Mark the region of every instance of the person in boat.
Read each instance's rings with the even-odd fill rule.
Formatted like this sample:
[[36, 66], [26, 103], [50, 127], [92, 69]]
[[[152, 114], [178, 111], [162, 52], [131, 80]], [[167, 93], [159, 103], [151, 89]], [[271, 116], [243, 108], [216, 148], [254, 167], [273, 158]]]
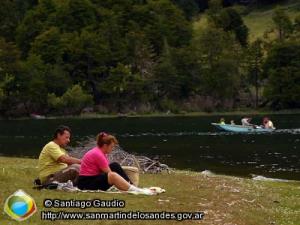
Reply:
[[267, 129], [275, 129], [275, 128], [272, 121], [267, 117], [264, 117], [263, 120], [263, 127]]
[[221, 125], [225, 125], [225, 119], [222, 117], [219, 122]]
[[76, 185], [77, 178], [79, 173], [81, 160], [73, 157], [69, 156], [64, 148], [69, 144], [71, 135], [71, 131], [69, 127], [65, 126], [59, 126], [54, 133], [53, 140], [46, 144], [43, 148], [39, 156], [38, 163], [39, 179], [39, 183], [46, 185], [51, 183], [55, 181], [63, 183], [70, 180]]
[[114, 148], [118, 143], [117, 139], [113, 136], [106, 133], [102, 132], [97, 135], [97, 146], [88, 151], [83, 157], [82, 159], [78, 182], [78, 188], [84, 190], [101, 190], [106, 191], [113, 185], [122, 191], [133, 191], [145, 194], [152, 194], [146, 189], [142, 189], [132, 185], [130, 180], [122, 168], [119, 164], [115, 162], [110, 164], [107, 155], [112, 152]]
[[250, 123], [252, 119], [253, 118], [247, 117], [246, 117], [241, 120], [242, 126], [252, 126], [254, 125]]

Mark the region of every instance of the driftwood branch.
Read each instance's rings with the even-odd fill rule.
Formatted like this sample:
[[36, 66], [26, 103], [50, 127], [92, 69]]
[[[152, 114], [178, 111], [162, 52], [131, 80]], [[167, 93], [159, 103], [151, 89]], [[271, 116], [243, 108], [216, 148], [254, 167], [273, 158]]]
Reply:
[[[134, 166], [138, 168], [140, 172], [147, 173], [159, 173], [163, 171], [167, 171], [169, 174], [171, 170], [168, 165], [160, 163], [159, 161], [151, 159], [148, 157], [144, 156], [140, 156], [128, 153], [119, 146], [116, 146], [114, 150], [108, 155], [110, 163], [111, 162], [118, 162], [120, 165], [125, 166]], [[94, 138], [88, 137], [85, 141], [79, 142], [77, 142], [77, 147], [70, 149], [70, 155], [71, 155], [78, 158], [82, 158], [85, 153], [96, 145], [96, 140], [95, 142]]]

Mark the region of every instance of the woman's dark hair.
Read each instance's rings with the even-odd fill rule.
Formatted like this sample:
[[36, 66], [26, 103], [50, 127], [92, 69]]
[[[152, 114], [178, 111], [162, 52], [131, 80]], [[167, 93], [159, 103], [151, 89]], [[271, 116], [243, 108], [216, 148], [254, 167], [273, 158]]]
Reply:
[[118, 144], [118, 143], [117, 139], [113, 136], [104, 132], [102, 132], [98, 134], [96, 139], [97, 143], [98, 148], [99, 147], [101, 147], [105, 144], [110, 145], [111, 143]]
[[58, 134], [62, 135], [65, 131], [69, 131], [67, 132], [71, 133], [71, 129], [67, 126], [61, 125], [55, 130], [53, 137], [53, 139], [56, 139]]

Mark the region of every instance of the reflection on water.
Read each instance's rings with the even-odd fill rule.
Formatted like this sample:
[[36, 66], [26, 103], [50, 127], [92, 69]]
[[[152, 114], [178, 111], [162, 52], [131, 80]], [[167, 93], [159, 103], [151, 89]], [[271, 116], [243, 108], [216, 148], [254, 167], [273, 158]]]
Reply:
[[[239, 134], [220, 132], [216, 131], [209, 123], [218, 121], [219, 117], [210, 116], [204, 117], [147, 118], [88, 119], [48, 120], [26, 120], [0, 121], [0, 154], [8, 156], [25, 156], [37, 158], [40, 151], [44, 144], [51, 139], [52, 133], [56, 127], [61, 124], [69, 125], [72, 129], [72, 145], [75, 146], [77, 141], [81, 140], [88, 136], [94, 136], [100, 131], [107, 131], [116, 135], [124, 149], [128, 151], [153, 157], [159, 157], [162, 162], [179, 169], [191, 169], [197, 171], [209, 170], [218, 173], [242, 176], [261, 175], [269, 177], [300, 180], [300, 124], [299, 115], [277, 115], [272, 117], [276, 127], [281, 128], [272, 133], [264, 134]], [[239, 116], [226, 117], [226, 121], [233, 119], [238, 122]], [[256, 118], [258, 125], [261, 118]]]
[[[126, 143], [129, 146], [134, 146], [134, 149], [151, 149], [151, 154], [160, 156], [164, 162], [178, 168], [188, 168], [199, 171], [207, 169], [215, 172], [243, 176], [249, 176], [257, 174], [288, 179], [299, 179], [300, 174], [299, 155], [299, 133], [290, 132], [286, 133], [258, 134], [250, 134], [252, 135], [225, 133], [210, 133], [206, 134], [200, 133], [191, 133], [161, 134], [155, 135], [151, 134], [147, 135], [143, 134], [133, 135], [125, 134], [122, 138], [127, 139]], [[137, 139], [140, 140], [136, 143], [145, 143], [142, 147], [135, 144]], [[135, 151], [140, 154], [147, 153], [142, 150]]]

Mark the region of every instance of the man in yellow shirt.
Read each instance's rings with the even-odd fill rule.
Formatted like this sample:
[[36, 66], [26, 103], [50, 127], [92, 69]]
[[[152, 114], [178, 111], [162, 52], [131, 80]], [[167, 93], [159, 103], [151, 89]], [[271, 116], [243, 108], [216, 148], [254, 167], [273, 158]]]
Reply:
[[81, 160], [73, 157], [69, 156], [64, 148], [68, 145], [70, 141], [71, 131], [67, 126], [59, 126], [56, 130], [52, 141], [45, 145], [40, 154], [38, 164], [39, 178], [44, 185], [48, 184], [54, 181], [62, 182], [66, 182], [70, 179], [75, 184], [79, 173]]

